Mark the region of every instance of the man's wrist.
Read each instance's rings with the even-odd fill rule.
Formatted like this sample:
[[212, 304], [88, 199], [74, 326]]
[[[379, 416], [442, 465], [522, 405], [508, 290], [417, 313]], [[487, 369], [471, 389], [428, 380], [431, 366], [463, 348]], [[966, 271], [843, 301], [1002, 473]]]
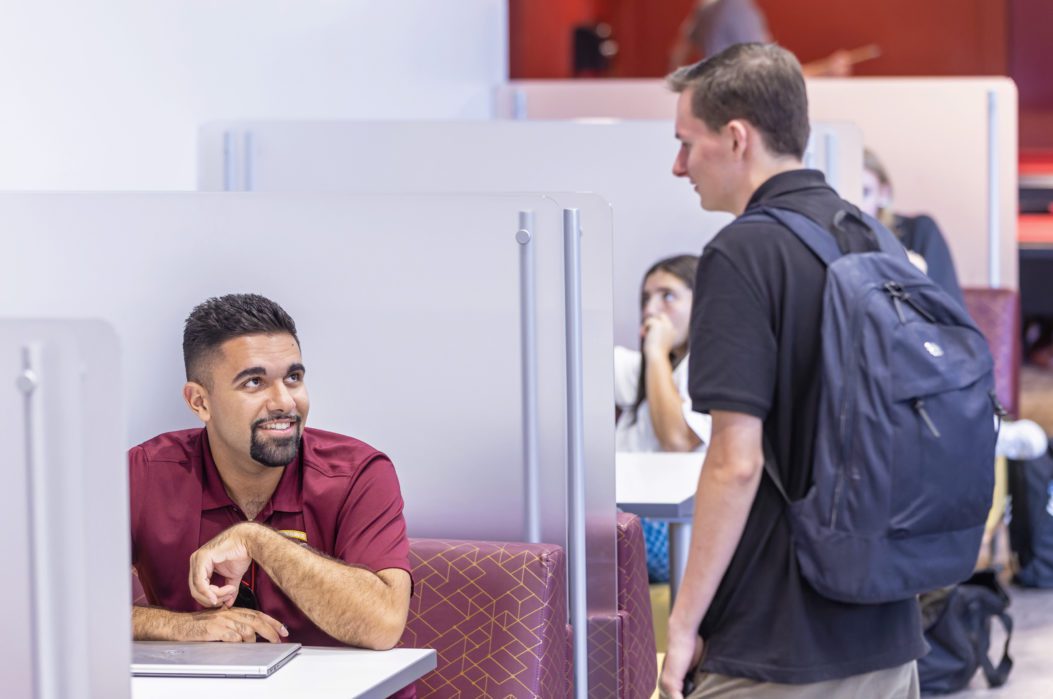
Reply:
[[240, 529], [238, 533], [241, 540], [244, 544], [248, 555], [253, 561], [259, 561], [259, 557], [266, 543], [267, 537], [278, 534], [268, 526], [255, 522], [244, 522], [237, 525]]
[[174, 641], [190, 640], [188, 636], [188, 625], [191, 620], [190, 614], [174, 612], [156, 607], [143, 607], [135, 606], [133, 610], [133, 640]]
[[698, 624], [692, 624], [674, 614], [670, 616], [668, 623], [667, 632], [670, 638], [688, 637], [692, 638], [698, 634]]

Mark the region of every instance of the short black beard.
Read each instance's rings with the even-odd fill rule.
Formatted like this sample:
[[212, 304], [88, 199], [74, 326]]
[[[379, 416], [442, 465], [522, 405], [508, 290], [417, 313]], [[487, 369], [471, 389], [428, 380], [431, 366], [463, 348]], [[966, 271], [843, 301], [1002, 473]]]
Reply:
[[265, 467], [278, 468], [286, 466], [294, 460], [298, 455], [300, 439], [299, 418], [293, 418], [296, 432], [295, 436], [277, 440], [273, 439], [264, 441], [259, 438], [260, 427], [253, 425], [250, 447], [250, 454], [251, 458]]

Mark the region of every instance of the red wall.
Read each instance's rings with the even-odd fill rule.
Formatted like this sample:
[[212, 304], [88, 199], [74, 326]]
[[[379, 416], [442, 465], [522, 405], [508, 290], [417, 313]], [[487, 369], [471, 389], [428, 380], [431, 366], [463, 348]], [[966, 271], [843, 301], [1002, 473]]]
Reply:
[[886, 0], [868, 3], [837, 0], [795, 0], [789, 3], [776, 0], [759, 0], [775, 39], [792, 50], [805, 62], [820, 58], [840, 48], [851, 48], [876, 42], [883, 54], [875, 60], [859, 64], [857, 73], [863, 75], [980, 75], [1005, 74], [1007, 66], [1007, 0]]
[[[867, 3], [838, 0], [758, 0], [775, 40], [795, 52], [805, 62], [826, 56], [834, 50], [876, 43], [882, 48], [882, 57], [857, 66], [860, 75], [968, 75], [1007, 74], [1009, 63], [1008, 45], [1010, 4], [1028, 6], [1030, 14], [1050, 13], [1048, 0], [889, 0]], [[570, 32], [573, 24], [600, 21], [608, 22], [621, 49], [610, 74], [617, 77], [656, 77], [666, 74], [668, 55], [682, 21], [694, 5], [694, 0], [510, 0], [511, 70], [512, 78], [570, 77]], [[1048, 30], [1049, 22], [1031, 24], [1032, 31]]]
[[595, 0], [509, 0], [509, 58], [510, 76], [514, 79], [521, 78], [555, 79], [572, 77], [572, 44], [571, 31], [573, 26], [594, 21], [596, 15]]
[[[878, 0], [869, 2], [838, 0], [755, 0], [765, 14], [774, 39], [796, 53], [803, 62], [819, 59], [838, 49], [878, 44], [883, 55], [855, 66], [857, 75], [1009, 75], [1017, 82], [1021, 98], [1020, 129], [1022, 148], [1053, 148], [1053, 0]], [[611, 77], [661, 77], [668, 71], [668, 55], [683, 19], [691, 10], [696, 0], [509, 0], [510, 48], [510, 74], [513, 79], [571, 77], [571, 30], [574, 25], [601, 22], [609, 23], [620, 49], [607, 74]]]
[[1009, 66], [1010, 74], [1017, 83], [1020, 96], [1020, 141], [1022, 147], [1033, 149], [1053, 149], [1053, 72], [1050, 68], [1053, 55], [1053, 3], [1048, 0], [1013, 0], [1011, 4], [1009, 32], [1011, 48]]

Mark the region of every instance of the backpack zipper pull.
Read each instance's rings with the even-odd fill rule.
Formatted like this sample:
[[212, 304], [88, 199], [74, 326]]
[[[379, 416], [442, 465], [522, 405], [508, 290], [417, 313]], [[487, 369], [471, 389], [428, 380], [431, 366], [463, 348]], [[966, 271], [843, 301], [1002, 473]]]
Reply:
[[994, 412], [996, 419], [996, 425], [995, 429], [996, 435], [1000, 432], [1002, 426], [1009, 414], [1006, 409], [1002, 405], [998, 399], [995, 390], [989, 391], [989, 396], [992, 402]]
[[884, 289], [889, 295], [893, 303], [894, 308], [901, 323], [905, 325], [906, 321], [902, 306], [901, 299], [905, 298], [905, 294], [901, 286], [897, 283], [893, 281], [889, 281], [884, 284]]
[[913, 407], [932, 433], [935, 438], [940, 438], [941, 436], [939, 432], [924, 408], [924, 402], [920, 399], [916, 399], [913, 403]]

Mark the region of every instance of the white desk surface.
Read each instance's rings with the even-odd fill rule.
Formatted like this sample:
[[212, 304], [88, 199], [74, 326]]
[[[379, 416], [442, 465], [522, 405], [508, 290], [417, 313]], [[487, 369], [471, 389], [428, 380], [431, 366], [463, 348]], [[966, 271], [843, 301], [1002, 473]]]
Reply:
[[693, 517], [694, 497], [705, 454], [701, 452], [683, 453], [636, 453], [618, 452], [615, 459], [616, 477], [616, 502], [623, 510], [654, 519], [684, 519]]
[[436, 651], [429, 649], [397, 649], [386, 651], [373, 651], [360, 649], [305, 647], [294, 658], [268, 678], [247, 679], [227, 678], [172, 678], [132, 677], [132, 699], [257, 699], [309, 697], [313, 699], [383, 699], [411, 683], [436, 667]]

